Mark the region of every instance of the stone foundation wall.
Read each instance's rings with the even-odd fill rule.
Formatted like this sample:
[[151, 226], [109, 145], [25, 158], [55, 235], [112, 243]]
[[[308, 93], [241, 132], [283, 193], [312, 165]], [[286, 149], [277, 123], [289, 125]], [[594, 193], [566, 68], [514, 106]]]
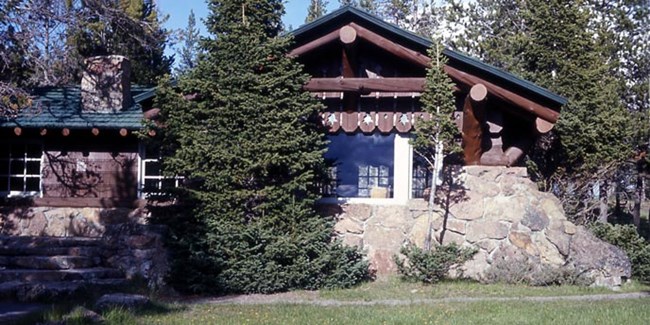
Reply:
[[103, 257], [107, 265], [122, 270], [128, 279], [141, 278], [152, 288], [158, 288], [164, 286], [164, 280], [169, 270], [168, 253], [164, 246], [165, 227], [150, 225], [146, 223], [147, 213], [146, 209], [108, 208], [35, 207], [1, 207], [0, 212], [0, 235], [19, 236], [87, 237], [103, 238], [107, 253]]
[[589, 231], [568, 221], [558, 199], [549, 193], [539, 192], [535, 184], [528, 179], [525, 168], [471, 166], [463, 168], [451, 189], [441, 191], [440, 202], [447, 203], [447, 207], [436, 206], [430, 219], [425, 200], [414, 200], [405, 206], [381, 206], [362, 204], [351, 204], [327, 207], [327, 211], [336, 218], [335, 232], [345, 244], [361, 247], [367, 254], [372, 266], [380, 278], [396, 272], [393, 257], [405, 243], [410, 242], [422, 247], [430, 226], [435, 242], [441, 239], [444, 244], [454, 242], [462, 246], [478, 247], [478, 252], [473, 259], [461, 267], [464, 275], [480, 281], [484, 279], [486, 272], [496, 260], [501, 259], [508, 263], [520, 261], [522, 256], [536, 264], [557, 267], [570, 265], [585, 272], [599, 285], [614, 287], [620, 285], [622, 280], [629, 277], [631, 272], [629, 260], [623, 251], [594, 237]]

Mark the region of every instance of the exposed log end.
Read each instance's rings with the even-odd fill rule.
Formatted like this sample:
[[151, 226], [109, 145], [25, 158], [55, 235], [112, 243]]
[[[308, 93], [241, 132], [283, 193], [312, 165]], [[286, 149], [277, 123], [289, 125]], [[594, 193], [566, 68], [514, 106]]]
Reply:
[[62, 135], [67, 137], [68, 136], [70, 135], [70, 130], [68, 128], [64, 128], [63, 130], [62, 128]]
[[554, 126], [554, 124], [538, 117], [537, 119], [536, 117], [535, 123], [536, 129], [539, 133], [544, 134], [552, 130]]
[[94, 136], [98, 136], [100, 132], [98, 128], [93, 128], [91, 131], [91, 132]]
[[353, 27], [349, 26], [343, 26], [339, 31], [339, 38], [342, 43], [346, 45], [350, 45], [352, 44], [356, 41], [357, 37], [357, 33], [355, 29]]
[[479, 83], [471, 87], [470, 92], [470, 97], [473, 101], [477, 102], [480, 102], [486, 99], [487, 95], [487, 89], [485, 85]]
[[42, 128], [39, 133], [41, 136], [45, 136], [47, 134], [47, 130], [46, 128]]
[[149, 129], [148, 134], [150, 137], [155, 137], [156, 135], [156, 131], [154, 130], [150, 130]]
[[128, 130], [124, 128], [122, 128], [121, 130], [120, 128], [119, 134], [124, 137], [128, 135]]
[[22, 129], [19, 127], [15, 127], [13, 131], [15, 132], [13, 133], [17, 136], [20, 136], [22, 133]]

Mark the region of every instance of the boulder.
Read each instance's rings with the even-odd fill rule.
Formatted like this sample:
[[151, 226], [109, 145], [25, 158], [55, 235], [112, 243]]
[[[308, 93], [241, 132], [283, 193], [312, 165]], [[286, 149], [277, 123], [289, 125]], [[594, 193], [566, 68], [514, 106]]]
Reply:
[[121, 293], [115, 293], [113, 294], [106, 294], [99, 298], [99, 300], [95, 304], [95, 308], [102, 311], [107, 310], [111, 308], [122, 308], [130, 310], [134, 310], [139, 309], [145, 307], [150, 304], [150, 299], [147, 297], [142, 295]]

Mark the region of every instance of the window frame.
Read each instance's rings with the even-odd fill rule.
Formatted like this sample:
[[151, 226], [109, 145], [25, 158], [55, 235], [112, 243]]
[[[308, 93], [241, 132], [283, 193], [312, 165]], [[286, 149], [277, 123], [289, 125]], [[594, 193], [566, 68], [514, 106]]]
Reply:
[[[183, 177], [179, 176], [171, 177], [162, 175], [162, 165], [160, 171], [157, 175], [147, 175], [147, 163], [156, 163], [161, 164], [162, 157], [158, 149], [158, 155], [154, 158], [147, 156], [147, 146], [140, 142], [139, 147], [138, 189], [138, 197], [145, 199], [153, 195], [158, 195], [162, 194], [163, 187], [163, 181], [168, 180], [173, 180], [173, 187], [179, 187]], [[147, 180], [154, 180], [157, 184], [157, 191], [146, 191], [145, 184]]]
[[[43, 191], [43, 178], [44, 156], [44, 151], [43, 144], [38, 141], [26, 141], [24, 142], [10, 142], [6, 144], [8, 156], [0, 156], [0, 161], [7, 162], [7, 167], [6, 171], [0, 170], [0, 179], [6, 178], [6, 183], [0, 186], [0, 195], [4, 197], [42, 197]], [[22, 178], [22, 191], [12, 190], [11, 178]], [[35, 179], [38, 178], [38, 191], [31, 191], [27, 190], [28, 184], [28, 179]], [[28, 162], [38, 162], [38, 174], [32, 174], [28, 173]], [[22, 173], [15, 173], [12, 169], [12, 163], [17, 161], [22, 162], [23, 168]], [[39, 157], [27, 157], [30, 152], [28, 146], [32, 146], [37, 147], [40, 153]], [[15, 146], [22, 146], [22, 157], [17, 158], [12, 156]]]

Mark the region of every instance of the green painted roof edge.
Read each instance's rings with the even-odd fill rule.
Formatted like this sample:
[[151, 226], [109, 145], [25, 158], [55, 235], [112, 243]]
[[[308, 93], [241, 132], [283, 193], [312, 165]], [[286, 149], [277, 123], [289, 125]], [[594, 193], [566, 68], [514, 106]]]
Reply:
[[[431, 40], [401, 28], [385, 21], [363, 10], [350, 5], [346, 5], [307, 24], [303, 25], [288, 34], [298, 36], [321, 27], [338, 18], [346, 14], [350, 13], [373, 24], [409, 41], [413, 42], [426, 48], [430, 48], [432, 44]], [[442, 53], [452, 59], [456, 60], [511, 83], [554, 102], [560, 105], [564, 105], [569, 102], [566, 98], [552, 92], [529, 81], [525, 80], [505, 71], [455, 50], [445, 48]]]

